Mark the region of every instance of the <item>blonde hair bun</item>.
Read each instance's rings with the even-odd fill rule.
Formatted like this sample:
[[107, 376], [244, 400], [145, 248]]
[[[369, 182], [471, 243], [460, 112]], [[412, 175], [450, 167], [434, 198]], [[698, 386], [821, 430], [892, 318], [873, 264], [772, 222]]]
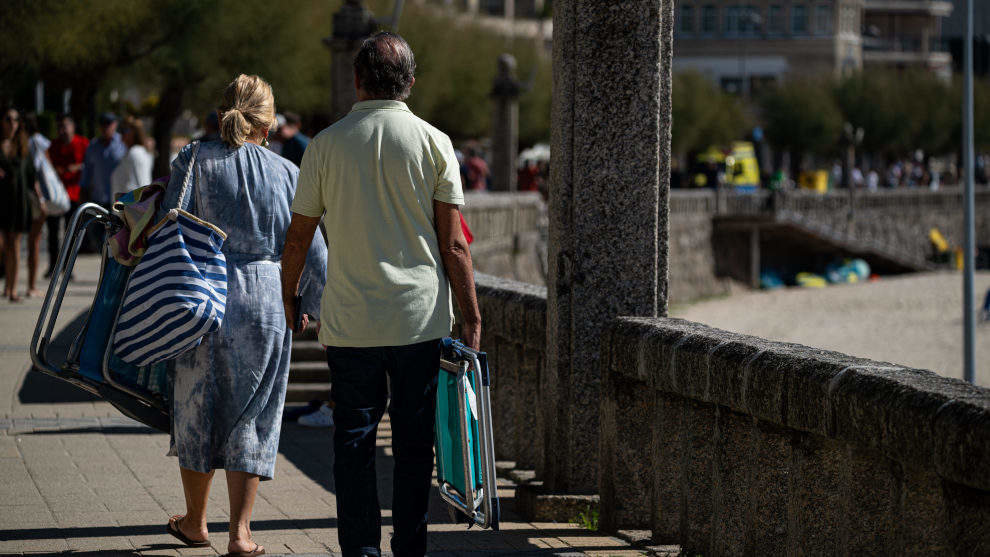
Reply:
[[220, 135], [223, 141], [232, 146], [240, 147], [250, 138], [261, 136], [264, 131], [273, 129], [275, 121], [275, 106], [271, 86], [259, 76], [241, 74], [230, 83], [223, 92], [221, 105], [219, 109], [221, 114]]

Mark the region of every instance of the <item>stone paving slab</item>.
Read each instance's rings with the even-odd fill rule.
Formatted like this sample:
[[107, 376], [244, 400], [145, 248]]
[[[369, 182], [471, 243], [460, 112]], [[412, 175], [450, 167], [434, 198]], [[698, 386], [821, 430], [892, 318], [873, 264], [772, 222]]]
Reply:
[[[169, 515], [185, 512], [176, 459], [166, 457], [169, 437], [117, 413], [110, 405], [60, 381], [29, 370], [28, 344], [41, 301], [28, 300], [0, 318], [0, 445], [0, 555], [59, 554], [111, 556], [122, 555], [216, 555], [225, 551], [228, 513], [226, 484], [218, 473], [209, 498], [208, 516], [213, 548], [185, 548], [163, 532]], [[273, 555], [338, 555], [335, 497], [331, 473], [332, 453], [329, 431], [284, 424], [275, 480], [261, 483], [251, 525], [256, 539]], [[428, 554], [437, 556], [558, 555], [617, 555], [642, 554], [615, 538], [604, 537], [573, 524], [527, 523], [512, 512], [514, 492], [511, 484], [500, 485], [504, 517], [502, 532], [481, 531], [450, 523], [446, 510], [434, 492]], [[59, 321], [66, 324], [87, 307], [93, 297], [98, 262], [94, 257], [82, 257]], [[391, 429], [387, 419], [382, 425], [378, 443], [379, 490], [383, 509], [382, 542], [386, 549], [391, 532]]]

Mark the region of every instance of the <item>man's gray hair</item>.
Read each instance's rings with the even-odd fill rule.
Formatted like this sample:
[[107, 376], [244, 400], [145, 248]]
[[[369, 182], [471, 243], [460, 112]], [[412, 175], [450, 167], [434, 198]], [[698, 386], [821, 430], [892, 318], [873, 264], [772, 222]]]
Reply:
[[364, 40], [354, 60], [354, 67], [361, 88], [374, 99], [405, 100], [410, 94], [416, 67], [413, 53], [407, 42], [397, 34], [385, 31], [379, 32]]

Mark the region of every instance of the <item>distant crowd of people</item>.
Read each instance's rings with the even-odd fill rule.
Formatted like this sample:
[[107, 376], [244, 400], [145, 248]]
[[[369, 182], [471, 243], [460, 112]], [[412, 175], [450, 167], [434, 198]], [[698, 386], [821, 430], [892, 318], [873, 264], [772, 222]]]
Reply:
[[[469, 145], [454, 151], [460, 166], [461, 179], [466, 190], [477, 191], [485, 191], [491, 189], [492, 174], [488, 163], [477, 146]], [[543, 160], [523, 159], [517, 170], [517, 191], [525, 191], [540, 192], [546, 195], [546, 185], [549, 178], [549, 166], [547, 161]]]
[[[120, 129], [117, 116], [106, 112], [99, 117], [100, 133], [91, 140], [77, 135], [74, 119], [66, 113], [57, 118], [57, 136], [50, 140], [41, 131], [35, 114], [22, 115], [17, 109], [9, 109], [4, 114], [0, 136], [0, 193], [0, 226], [3, 248], [3, 270], [6, 276], [4, 295], [11, 303], [21, 300], [17, 286], [22, 234], [28, 234], [28, 283], [25, 296], [38, 296], [37, 280], [42, 229], [47, 225], [48, 235], [49, 268], [45, 276], [51, 275], [59, 248], [61, 234], [75, 208], [88, 200], [108, 207], [116, 193], [124, 192], [151, 181], [153, 157], [147, 146], [148, 140], [140, 119], [128, 117]], [[70, 210], [62, 215], [49, 216], [46, 197], [42, 194], [41, 181], [50, 175], [43, 172], [45, 165], [51, 165], [59, 183], [45, 186], [64, 188], [70, 202]]]
[[[892, 189], [897, 188], [916, 188], [920, 187], [938, 190], [942, 185], [944, 177], [939, 170], [919, 159], [899, 159], [891, 162], [885, 166], [869, 167], [865, 171], [858, 166], [853, 167], [850, 172], [849, 181], [854, 188], [861, 188], [871, 191], [876, 191], [882, 188]], [[845, 184], [843, 165], [836, 161], [831, 168], [831, 182], [836, 186]]]

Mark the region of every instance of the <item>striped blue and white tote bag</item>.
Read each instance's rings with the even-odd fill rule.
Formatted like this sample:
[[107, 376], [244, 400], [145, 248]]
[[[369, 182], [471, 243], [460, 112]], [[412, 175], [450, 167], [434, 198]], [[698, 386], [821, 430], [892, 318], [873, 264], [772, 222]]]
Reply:
[[[204, 336], [219, 329], [224, 315], [227, 291], [226, 261], [221, 249], [226, 236], [222, 230], [182, 209], [171, 210], [149, 235], [148, 248], [130, 276], [119, 313], [113, 341], [114, 352], [125, 362], [140, 366], [145, 366], [171, 359], [199, 345]], [[188, 189], [190, 175], [199, 148], [196, 144], [177, 204], [181, 208]]]

